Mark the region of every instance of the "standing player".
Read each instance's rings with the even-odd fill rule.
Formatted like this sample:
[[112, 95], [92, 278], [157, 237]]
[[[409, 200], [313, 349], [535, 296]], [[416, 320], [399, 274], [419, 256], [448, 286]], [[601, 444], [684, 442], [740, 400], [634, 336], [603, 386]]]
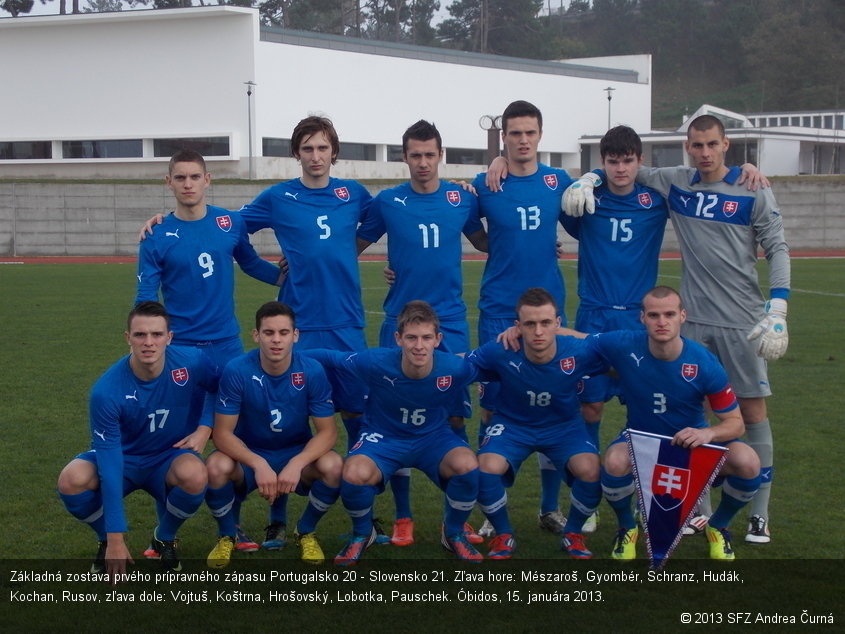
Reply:
[[587, 518], [596, 510], [601, 498], [598, 449], [588, 436], [576, 394], [576, 385], [584, 375], [607, 371], [607, 366], [582, 340], [555, 335], [561, 322], [553, 296], [543, 288], [530, 288], [518, 299], [516, 326], [523, 342], [519, 351], [505, 350], [498, 342], [489, 342], [471, 353], [466, 361], [478, 368], [482, 375], [500, 383], [496, 409], [486, 430], [479, 452], [480, 475], [479, 504], [497, 532], [491, 543], [488, 558], [509, 559], [516, 545], [508, 515], [506, 487], [512, 486], [521, 464], [533, 451], [542, 451], [561, 473], [567, 473], [572, 490], [569, 514], [564, 527], [561, 547], [577, 560], [593, 557], [584, 542], [582, 527]]
[[[766, 362], [781, 357], [786, 351], [788, 343], [786, 317], [790, 283], [789, 249], [784, 238], [782, 216], [770, 189], [752, 192], [742, 188], [739, 167], [728, 168], [724, 162], [729, 145], [722, 122], [712, 115], [702, 115], [689, 124], [685, 148], [693, 164], [692, 168], [683, 167], [642, 170], [638, 178], [667, 196], [671, 215], [683, 257], [682, 293], [688, 305], [689, 316], [684, 326], [684, 336], [701, 342], [715, 353], [725, 367], [737, 396], [749, 443], [759, 455], [762, 466], [762, 485], [753, 502], [745, 539], [752, 544], [770, 542], [768, 505], [773, 474], [773, 442], [765, 398], [771, 395]], [[770, 302], [765, 302], [759, 286], [756, 269], [758, 245], [763, 249], [769, 266]], [[583, 193], [592, 187], [592, 178], [588, 178], [577, 191]], [[575, 209], [583, 199], [583, 195], [572, 198]]]
[[405, 306], [397, 318], [397, 331], [394, 336], [399, 348], [376, 348], [352, 355], [327, 350], [309, 352], [330, 368], [347, 367], [370, 387], [362, 429], [344, 464], [341, 489], [343, 503], [352, 520], [352, 538], [334, 559], [336, 565], [354, 565], [376, 536], [373, 524], [373, 507], [375, 495], [384, 490], [385, 482], [397, 469], [414, 466], [424, 473], [446, 493], [446, 509], [441, 542], [460, 559], [477, 562], [483, 558], [466, 538], [464, 525], [476, 502], [478, 491], [478, 462], [468, 444], [451, 430], [448, 418], [462, 400], [465, 387], [474, 379], [471, 367], [458, 356], [436, 350], [443, 337], [436, 314], [425, 301], [412, 301]]
[[[439, 179], [438, 170], [443, 153], [440, 133], [433, 124], [421, 119], [403, 133], [403, 156], [410, 173], [410, 182], [380, 192], [373, 201], [366, 220], [358, 230], [359, 250], [377, 241], [386, 233], [388, 237], [388, 261], [395, 278], [384, 301], [385, 318], [380, 329], [379, 346], [387, 348], [398, 346], [395, 338], [397, 316], [410, 300], [421, 299], [429, 303], [438, 315], [443, 338], [439, 347], [443, 352], [464, 353], [470, 349], [466, 309], [462, 296], [463, 288], [461, 264], [463, 233], [478, 250], [487, 251], [486, 234], [478, 218], [478, 204], [475, 196]], [[391, 486], [396, 504], [396, 518], [391, 542], [399, 547], [414, 543], [410, 495], [410, 469], [402, 468], [392, 476]], [[470, 415], [461, 408], [452, 418], [454, 427], [463, 429], [464, 417]]]
[[[638, 134], [628, 126], [618, 126], [609, 130], [600, 141], [600, 153], [606, 177], [605, 183], [595, 191], [595, 213], [577, 217], [564, 216], [564, 227], [571, 236], [579, 241], [578, 264], [578, 287], [579, 305], [575, 322], [576, 330], [587, 332], [603, 332], [621, 329], [642, 329], [639, 317], [642, 296], [657, 283], [658, 264], [668, 213], [663, 195], [635, 182], [638, 169], [642, 164], [642, 143]], [[600, 449], [599, 429], [605, 402], [615, 396], [621, 396], [617, 381], [605, 373], [585, 379], [579, 395], [583, 414], [591, 440]], [[584, 532], [595, 531], [597, 516], [592, 516], [585, 525]]]
[[[209, 485], [206, 500], [218, 524], [219, 540], [207, 558], [209, 567], [220, 568], [227, 566], [235, 548], [236, 526], [232, 509], [236, 496], [242, 498], [255, 489], [271, 504], [278, 496], [294, 492], [310, 497], [307, 506], [297, 525], [296, 539], [301, 548], [303, 561], [314, 564], [324, 563], [324, 556], [315, 535], [316, 524], [338, 497], [342, 459], [332, 450], [337, 438], [330, 384], [318, 362], [293, 352], [298, 337], [293, 310], [278, 302], [269, 302], [258, 308], [253, 338], [259, 348], [233, 360], [224, 371], [217, 403], [213, 439], [218, 450], [208, 458]], [[310, 415], [317, 433], [312, 436], [308, 421]]]
[[[170, 315], [174, 337], [174, 344], [202, 348], [221, 370], [229, 360], [243, 353], [234, 301], [234, 258], [245, 272], [262, 281], [278, 286], [284, 279], [278, 268], [260, 258], [249, 242], [246, 226], [239, 214], [208, 205], [205, 198], [211, 179], [202, 156], [193, 150], [181, 150], [171, 157], [165, 182], [175, 196], [175, 208], [140, 246], [137, 281], [136, 302], [159, 300], [159, 292]], [[238, 530], [238, 548], [247, 552], [257, 551], [258, 545]], [[209, 399], [203, 414], [206, 424], [212, 425], [213, 402]], [[149, 547], [144, 555], [155, 558], [158, 554]]]
[[200, 419], [206, 391], [216, 392], [219, 377], [213, 364], [199, 349], [169, 346], [173, 336], [166, 311], [159, 302], [141, 302], [129, 313], [125, 335], [130, 352], [102, 375], [91, 390], [89, 411], [93, 450], [77, 455], [62, 471], [58, 480], [59, 495], [70, 514], [88, 524], [97, 535], [100, 544], [91, 572], [125, 573], [127, 562], [134, 563], [124, 538], [128, 529], [122, 499], [133, 490], [143, 489], [155, 498], [160, 511], [158, 527], [153, 531], [152, 546], [166, 570], [181, 570], [174, 536], [182, 523], [200, 508], [206, 490], [207, 472], [201, 457], [212, 429]]
[[[472, 183], [478, 193], [481, 217], [486, 218], [489, 238], [489, 256], [485, 266], [480, 289], [478, 335], [480, 344], [495, 340], [496, 336], [515, 322], [514, 307], [523, 291], [529, 287], [542, 287], [551, 293], [565, 323], [565, 289], [557, 258], [557, 224], [562, 221], [561, 195], [572, 181], [565, 171], [549, 167], [538, 161], [538, 145], [542, 136], [543, 119], [539, 108], [525, 101], [515, 101], [507, 106], [502, 116], [502, 139], [507, 152], [509, 173], [504, 180], [486, 178], [480, 173]], [[541, 477], [541, 506], [538, 520], [541, 528], [560, 534], [564, 527], [564, 519], [559, 510], [560, 475], [542, 454], [538, 454]], [[488, 383], [483, 386], [481, 402], [483, 423], [489, 422], [490, 412], [495, 410], [496, 383]]]
[[[673, 289], [661, 286], [650, 290], [643, 299], [641, 317], [647, 332], [617, 331], [587, 338], [590, 346], [605, 358], [619, 373], [628, 411], [627, 424], [629, 428], [673, 437], [673, 443], [689, 449], [707, 443], [730, 444], [727, 457], [720, 474], [724, 479], [720, 503], [705, 529], [712, 559], [731, 560], [735, 558], [728, 528], [730, 521], [754, 496], [760, 485], [760, 462], [756, 454], [748, 445], [736, 440], [742, 435], [744, 427], [737, 403], [724, 369], [713, 354], [696, 342], [680, 337], [681, 327], [687, 317], [679, 294]], [[632, 509], [632, 496], [635, 489], [627, 445], [621, 436], [605, 451], [602, 486], [609, 503], [618, 516], [619, 527], [611, 555], [615, 559], [634, 559], [638, 531]], [[719, 424], [708, 426], [703, 404], [705, 397]]]

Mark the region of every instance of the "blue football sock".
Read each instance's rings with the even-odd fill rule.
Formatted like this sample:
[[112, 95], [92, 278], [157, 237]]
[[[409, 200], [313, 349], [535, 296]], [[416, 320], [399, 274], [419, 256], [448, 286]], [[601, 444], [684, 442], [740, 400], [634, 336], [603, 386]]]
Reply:
[[308, 503], [297, 525], [297, 532], [301, 535], [314, 532], [316, 525], [338, 498], [340, 494], [340, 488], [330, 487], [320, 480], [316, 480], [311, 486], [308, 499]]
[[476, 503], [479, 491], [479, 469], [475, 468], [467, 473], [453, 476], [448, 480], [445, 490], [446, 495], [445, 534], [451, 536], [463, 533], [463, 527]]
[[196, 494], [190, 494], [179, 487], [173, 487], [167, 495], [166, 504], [166, 511], [160, 519], [156, 534], [157, 539], [164, 541], [171, 541], [175, 539], [176, 533], [185, 520], [193, 516], [203, 503], [205, 495], [205, 490]]
[[410, 501], [410, 469], [404, 468], [395, 472], [390, 479], [390, 484], [394, 499], [396, 509], [395, 514], [395, 519], [406, 518], [411, 518], [412, 516]]
[[99, 490], [87, 490], [77, 494], [58, 494], [68, 512], [73, 516], [91, 527], [97, 535], [99, 541], [104, 541], [106, 538], [104, 516], [102, 502], [102, 498]]
[[722, 485], [722, 493], [719, 505], [709, 520], [710, 525], [717, 528], [727, 528], [734, 516], [747, 504], [752, 500], [759, 488], [761, 479], [759, 475], [753, 478], [747, 479], [732, 475], [728, 475]]
[[602, 466], [601, 477], [601, 485], [605, 497], [617, 516], [619, 527], [628, 530], [636, 526], [632, 503], [632, 497], [635, 491], [634, 479], [632, 474], [627, 474], [623, 476], [611, 476]]
[[565, 533], [573, 532], [578, 533], [582, 532], [583, 525], [587, 518], [594, 513], [600, 502], [602, 493], [601, 482], [587, 482], [580, 479], [574, 479], [572, 486], [570, 497], [571, 504], [564, 530]]
[[208, 487], [206, 491], [205, 498], [206, 503], [217, 522], [219, 536], [229, 536], [234, 538], [236, 535], [236, 527], [235, 518], [233, 512], [233, 507], [235, 503], [235, 497], [234, 486], [232, 482], [227, 482], [224, 486], [217, 488]]
[[509, 519], [507, 504], [507, 495], [501, 475], [480, 472], [478, 501], [482, 511], [489, 520], [498, 534], [513, 534], [513, 529]]
[[288, 494], [284, 494], [276, 498], [270, 508], [270, 522], [273, 523], [278, 522], [287, 525], [287, 512]]
[[353, 417], [349, 417], [341, 418], [347, 433], [347, 452], [349, 452], [354, 444], [358, 441], [363, 420], [363, 416], [357, 416]]
[[373, 528], [373, 506], [376, 493], [375, 487], [371, 485], [354, 485], [342, 479], [340, 490], [343, 505], [352, 520], [353, 535], [371, 535]]
[[561, 485], [561, 478], [565, 475], [560, 473], [546, 456], [538, 452], [537, 454], [540, 467], [540, 472], [541, 488], [540, 513], [545, 514], [559, 509], [559, 500]]

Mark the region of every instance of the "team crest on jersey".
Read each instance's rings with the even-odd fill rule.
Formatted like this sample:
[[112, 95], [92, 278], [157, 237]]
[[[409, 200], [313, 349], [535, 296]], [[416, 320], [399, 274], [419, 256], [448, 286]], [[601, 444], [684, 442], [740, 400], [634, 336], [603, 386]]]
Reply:
[[692, 364], [684, 363], [682, 365], [681, 374], [685, 381], [690, 382], [696, 378], [698, 374], [698, 364]]
[[558, 186], [558, 179], [556, 174], [548, 174], [543, 177], [544, 182], [548, 188], [552, 190], [556, 190]]
[[229, 215], [225, 215], [216, 217], [216, 221], [218, 228], [225, 232], [229, 232], [232, 226], [231, 219]]
[[652, 204], [652, 199], [650, 193], [646, 192], [638, 194], [638, 199], [641, 206], [645, 208], [650, 208]]
[[690, 470], [657, 463], [654, 467], [651, 484], [653, 499], [662, 510], [670, 511], [680, 506], [686, 498], [689, 489], [690, 477]]
[[290, 375], [291, 379], [291, 383], [293, 387], [297, 390], [302, 390], [306, 384], [304, 372], [295, 372]]
[[457, 207], [461, 202], [461, 196], [460, 191], [455, 190], [451, 190], [446, 192], [446, 196], [447, 200], [452, 206]]
[[725, 201], [723, 204], [723, 208], [722, 210], [725, 216], [725, 217], [729, 218], [733, 216], [738, 210], [738, 203], [735, 201]]
[[574, 371], [576, 366], [576, 362], [574, 357], [568, 357], [560, 360], [560, 367], [563, 372], [567, 375], [571, 375]]
[[351, 198], [347, 187], [343, 186], [334, 189], [334, 192], [338, 199], [343, 201], [347, 201]]
[[439, 391], [446, 391], [451, 387], [452, 383], [452, 375], [448, 376], [441, 376], [436, 378], [436, 385]]
[[177, 385], [182, 386], [186, 385], [189, 379], [189, 373], [186, 367], [182, 367], [171, 371], [171, 375], [172, 379]]

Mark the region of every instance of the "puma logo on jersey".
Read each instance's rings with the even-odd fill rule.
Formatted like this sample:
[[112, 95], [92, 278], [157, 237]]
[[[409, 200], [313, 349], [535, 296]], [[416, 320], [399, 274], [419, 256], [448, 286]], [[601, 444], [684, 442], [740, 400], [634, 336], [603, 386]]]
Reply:
[[395, 387], [395, 381], [396, 381], [398, 377], [391, 378], [384, 374], [383, 379], [387, 381], [391, 384], [391, 386]]
[[601, 205], [601, 201], [602, 197], [594, 194], [595, 204], [597, 205]]
[[640, 363], [644, 357], [645, 356], [637, 357], [635, 353], [631, 352], [630, 355], [634, 360], [639, 368], [640, 364]]
[[97, 430], [94, 431], [95, 435], [99, 436], [104, 443], [105, 441], [105, 437], [104, 432], [96, 431]]
[[141, 273], [137, 275], [137, 278], [140, 283], [141, 282], [143, 273]]
[[254, 380], [257, 382], [263, 387], [263, 380], [264, 376], [263, 375], [259, 378], [258, 376], [254, 375], [251, 376], [252, 380]]
[[172, 232], [166, 232], [165, 235], [167, 237], [174, 237], [178, 239], [179, 237], [178, 232], [178, 228], [176, 231]]
[[221, 396], [219, 399], [220, 404], [224, 407], [227, 405], [227, 398]]
[[285, 196], [291, 197], [295, 200], [297, 200], [298, 193], [292, 193], [288, 191], [286, 191], [285, 194]]
[[129, 394], [125, 395], [125, 400], [134, 400], [138, 401], [137, 396], [137, 390], [135, 390], [130, 396]]
[[680, 196], [680, 198], [684, 206], [685, 208], [691, 199], [690, 197], [682, 196]]
[[509, 361], [509, 365], [513, 367], [519, 372], [522, 370], [520, 370], [522, 363], [523, 362], [518, 363], [518, 364], [513, 361]]
[[394, 202], [398, 202], [402, 204], [404, 208], [406, 205], [407, 196], [404, 198], [394, 197]]

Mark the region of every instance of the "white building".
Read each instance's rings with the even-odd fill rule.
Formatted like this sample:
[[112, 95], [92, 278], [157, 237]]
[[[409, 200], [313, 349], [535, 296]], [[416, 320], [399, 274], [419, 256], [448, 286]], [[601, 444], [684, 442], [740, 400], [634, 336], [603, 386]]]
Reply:
[[215, 175], [277, 179], [298, 176], [299, 168], [289, 156], [288, 138], [297, 121], [312, 113], [332, 118], [343, 142], [337, 174], [352, 178], [404, 178], [408, 171], [398, 161], [401, 135], [409, 125], [422, 118], [435, 122], [441, 132], [446, 150], [445, 176], [470, 176], [486, 163], [487, 133], [479, 126], [483, 115], [499, 115], [508, 103], [519, 98], [531, 101], [544, 112], [544, 135], [540, 146], [542, 161], [578, 172], [582, 135], [600, 135], [607, 129], [611, 92], [613, 120], [641, 130], [650, 130], [651, 96], [651, 61], [649, 55], [562, 62], [524, 60], [259, 27], [257, 10], [231, 7], [198, 8], [0, 19], [0, 87], [0, 177], [159, 177], [170, 154], [186, 143], [205, 154]]
[[[683, 148], [688, 121], [703, 114], [711, 114], [720, 118], [725, 126], [730, 145], [726, 160], [729, 165], [738, 165], [747, 162], [755, 163], [766, 175], [777, 176], [806, 174], [825, 175], [843, 173], [842, 154], [845, 137], [844, 120], [845, 110], [761, 113], [745, 115], [705, 104], [694, 113], [674, 132], [641, 133], [645, 165], [658, 167], [688, 164], [688, 159]], [[582, 153], [581, 172], [600, 166], [599, 144], [602, 134], [582, 137]]]

